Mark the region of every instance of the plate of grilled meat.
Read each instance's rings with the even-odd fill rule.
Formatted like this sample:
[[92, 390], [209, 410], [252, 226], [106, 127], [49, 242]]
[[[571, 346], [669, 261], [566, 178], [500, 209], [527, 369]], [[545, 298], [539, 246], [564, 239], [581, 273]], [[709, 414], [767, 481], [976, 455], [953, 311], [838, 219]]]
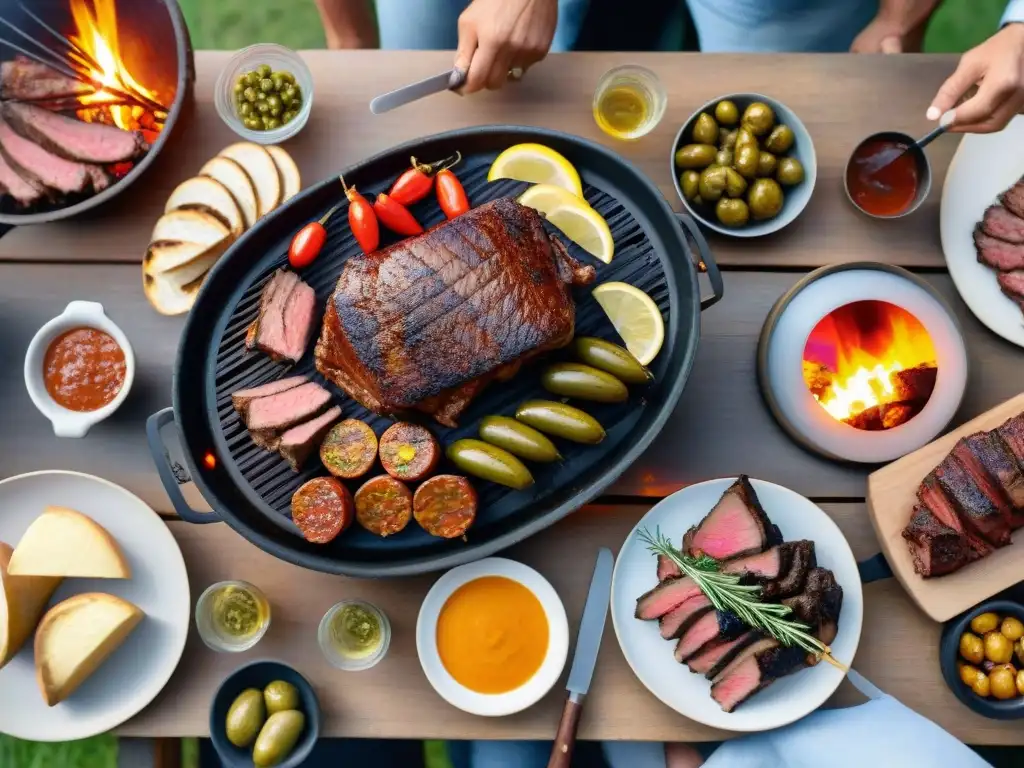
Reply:
[[846, 539], [828, 515], [811, 501], [781, 486], [743, 476], [691, 485], [656, 504], [629, 534], [617, 557], [611, 600], [613, 623], [622, 651], [637, 677], [662, 702], [689, 718], [713, 727], [748, 732], [781, 727], [810, 713], [826, 701], [844, 677], [858, 647], [863, 619], [863, 595], [857, 565]]

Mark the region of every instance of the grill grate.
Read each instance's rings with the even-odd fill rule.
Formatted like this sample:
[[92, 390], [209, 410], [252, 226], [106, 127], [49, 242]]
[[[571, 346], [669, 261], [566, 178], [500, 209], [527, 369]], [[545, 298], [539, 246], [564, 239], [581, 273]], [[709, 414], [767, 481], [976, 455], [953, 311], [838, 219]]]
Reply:
[[[289, 367], [275, 363], [261, 353], [247, 353], [243, 346], [246, 330], [256, 317], [261, 291], [274, 270], [288, 263], [284, 247], [254, 278], [228, 320], [217, 347], [214, 377], [216, 427], [221, 430], [232, 460], [252, 492], [276, 521], [298, 535], [290, 521], [290, 497], [302, 483], [325, 472], [317, 457], [312, 457], [300, 473], [293, 472], [283, 459], [254, 445], [231, 403], [231, 392], [293, 374], [305, 374], [330, 389], [343, 409], [343, 418], [359, 418], [371, 424], [378, 437], [394, 420], [371, 413], [317, 373], [313, 360], [313, 341], [299, 364]], [[632, 387], [630, 400], [621, 404], [578, 403], [604, 425], [609, 437], [597, 448], [560, 442], [559, 448], [566, 460], [558, 465], [530, 465], [537, 483], [530, 489], [519, 493], [488, 482], [473, 480], [482, 504], [474, 529], [497, 524], [535, 504], [557, 489], [573, 486], [579, 475], [627, 438], [648, 403], [643, 389]], [[638, 220], [610, 194], [588, 184], [584, 190], [587, 201], [607, 220], [617, 246], [612, 264], [601, 264], [563, 237], [576, 259], [597, 266], [597, 282], [624, 281], [644, 290], [654, 299], [667, 323], [671, 298], [664, 265]], [[480, 417], [492, 413], [512, 415], [518, 403], [530, 398], [551, 397], [539, 384], [543, 362], [529, 364], [511, 381], [489, 386], [462, 415], [460, 428], [450, 430], [422, 417], [444, 447], [460, 437], [475, 437]], [[314, 264], [300, 273], [315, 291], [321, 315], [346, 259], [360, 252], [350, 233], [344, 206], [328, 224], [328, 243]], [[490, 183], [485, 178], [494, 155], [480, 155], [465, 159], [456, 170], [472, 204], [477, 205], [501, 197], [519, 195], [529, 185], [507, 180]], [[598, 336], [619, 342], [616, 332], [591, 294], [594, 285], [574, 290], [577, 308], [576, 335]], [[343, 537], [346, 547], [373, 548], [402, 544], [413, 547], [435, 545], [439, 542], [413, 524], [400, 535], [383, 540], [355, 527]], [[432, 195], [411, 209], [426, 229], [442, 221], [444, 217]], [[386, 189], [387, 183], [358, 187], [368, 199]], [[396, 241], [382, 230], [382, 247]], [[663, 353], [655, 363], [655, 376], [667, 356]], [[556, 359], [560, 353], [556, 351], [544, 359]], [[349, 485], [354, 492], [360, 480]], [[296, 230], [306, 221], [296, 221]]]

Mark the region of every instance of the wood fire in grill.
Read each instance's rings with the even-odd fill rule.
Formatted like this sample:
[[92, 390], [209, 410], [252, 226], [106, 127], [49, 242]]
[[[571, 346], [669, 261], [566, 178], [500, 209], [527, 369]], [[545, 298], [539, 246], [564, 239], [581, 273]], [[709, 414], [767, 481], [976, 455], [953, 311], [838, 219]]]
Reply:
[[862, 430], [879, 431], [893, 428], [905, 423], [923, 410], [934, 389], [937, 376], [936, 354], [930, 335], [921, 323], [907, 311], [890, 303], [872, 300], [855, 302], [836, 309], [816, 324], [806, 343], [803, 358], [803, 376], [809, 390], [824, 410], [837, 420]]

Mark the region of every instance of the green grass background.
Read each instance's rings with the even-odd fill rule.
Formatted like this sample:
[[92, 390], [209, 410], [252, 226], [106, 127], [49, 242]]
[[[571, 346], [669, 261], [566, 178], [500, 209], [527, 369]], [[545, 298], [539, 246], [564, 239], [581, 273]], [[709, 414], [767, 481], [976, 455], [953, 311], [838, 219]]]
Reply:
[[[188, 23], [194, 47], [198, 49], [235, 49], [259, 42], [275, 42], [296, 49], [325, 48], [324, 33], [313, 0], [179, 0]], [[961, 52], [979, 43], [993, 33], [1006, 5], [1006, 0], [944, 0], [931, 22], [925, 41], [925, 50], [932, 52]], [[5, 768], [116, 768], [116, 741], [107, 736], [61, 745], [34, 745], [0, 735], [0, 767]], [[442, 742], [427, 742], [425, 753], [429, 768], [450, 768]], [[195, 742], [188, 739], [182, 759], [186, 766], [197, 765]]]

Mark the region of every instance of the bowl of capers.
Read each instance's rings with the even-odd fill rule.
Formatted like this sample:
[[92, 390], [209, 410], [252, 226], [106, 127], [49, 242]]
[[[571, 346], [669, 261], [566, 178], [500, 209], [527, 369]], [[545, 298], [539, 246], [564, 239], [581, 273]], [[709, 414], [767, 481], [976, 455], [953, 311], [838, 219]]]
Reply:
[[261, 144], [278, 144], [297, 134], [306, 124], [312, 107], [313, 91], [312, 75], [302, 58], [293, 50], [274, 44], [258, 44], [239, 50], [229, 61], [220, 74], [215, 89], [215, 106], [223, 121], [244, 139]]

